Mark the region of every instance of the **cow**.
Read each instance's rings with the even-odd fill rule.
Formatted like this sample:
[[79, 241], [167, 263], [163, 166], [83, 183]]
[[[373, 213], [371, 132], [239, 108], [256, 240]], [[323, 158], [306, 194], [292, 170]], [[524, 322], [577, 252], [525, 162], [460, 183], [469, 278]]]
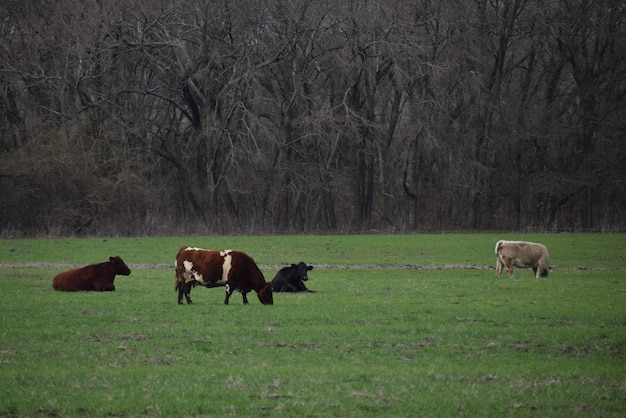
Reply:
[[132, 272], [120, 257], [110, 257], [108, 262], [96, 264], [88, 265], [84, 267], [72, 269], [58, 274], [53, 280], [53, 289], [60, 291], [115, 291], [114, 280], [116, 275], [128, 275]]
[[509, 241], [501, 240], [496, 243], [495, 252], [497, 260], [496, 271], [496, 277], [500, 278], [503, 268], [506, 267], [510, 278], [513, 278], [513, 267], [522, 268], [532, 268], [536, 279], [543, 277], [547, 277], [549, 272], [549, 256], [546, 248], [543, 244], [523, 241]]
[[178, 292], [178, 304], [183, 304], [183, 295], [188, 304], [192, 304], [190, 293], [191, 288], [200, 285], [207, 287], [218, 287], [225, 286], [225, 297], [224, 304], [228, 304], [230, 296], [237, 289], [242, 295], [244, 304], [248, 304], [247, 293], [254, 289], [261, 303], [267, 305], [273, 305], [272, 283], [266, 282], [262, 273], [252, 258], [243, 252], [228, 250], [207, 250], [199, 248], [183, 246], [178, 252], [175, 262], [175, 288]]
[[271, 282], [275, 292], [314, 292], [307, 288], [303, 282], [308, 280], [308, 271], [312, 270], [314, 266], [307, 266], [303, 261], [298, 264], [291, 264], [291, 266], [282, 268]]

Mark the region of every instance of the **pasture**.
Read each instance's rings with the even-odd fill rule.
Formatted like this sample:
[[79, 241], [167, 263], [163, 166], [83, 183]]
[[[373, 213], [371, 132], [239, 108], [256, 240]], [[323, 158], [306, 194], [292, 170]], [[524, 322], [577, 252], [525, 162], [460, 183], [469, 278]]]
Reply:
[[[444, 417], [452, 416], [619, 417], [626, 409], [626, 234], [432, 234], [426, 235], [198, 237], [0, 240], [0, 316], [0, 416], [88, 416], [99, 417], [176, 416], [307, 416], [311, 417], [384, 416]], [[306, 286], [317, 293], [274, 295], [274, 306], [263, 306], [252, 292], [249, 306], [242, 305], [240, 294], [234, 293], [228, 306], [223, 305], [223, 288], [192, 290], [194, 305], [176, 305], [173, 260], [181, 245], [244, 250], [261, 266], [267, 280], [271, 280], [280, 266], [303, 261], [314, 266]], [[119, 254], [132, 270], [131, 275], [115, 278], [116, 292], [65, 293], [52, 291], [52, 277], [71, 266], [101, 262]], [[547, 245], [554, 269], [546, 279], [535, 280], [530, 269], [515, 269], [514, 278], [495, 279], [495, 242], [501, 238], [539, 241]]]

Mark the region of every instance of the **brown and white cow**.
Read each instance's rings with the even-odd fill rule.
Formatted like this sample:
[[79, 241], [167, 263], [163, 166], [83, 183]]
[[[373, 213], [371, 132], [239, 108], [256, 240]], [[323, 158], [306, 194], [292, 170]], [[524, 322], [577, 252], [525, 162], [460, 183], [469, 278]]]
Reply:
[[522, 268], [532, 268], [536, 279], [540, 277], [547, 277], [549, 272], [549, 256], [546, 248], [543, 244], [523, 241], [509, 241], [501, 240], [496, 243], [495, 250], [497, 259], [496, 272], [496, 277], [499, 278], [504, 267], [506, 267], [510, 278], [513, 278], [513, 267]]
[[272, 284], [265, 281], [262, 273], [252, 258], [243, 252], [228, 250], [208, 250], [192, 247], [182, 247], [178, 252], [175, 263], [175, 288], [178, 292], [178, 303], [182, 304], [183, 294], [188, 304], [191, 304], [190, 291], [193, 286], [200, 285], [207, 287], [216, 287], [225, 286], [225, 297], [224, 304], [228, 304], [231, 295], [236, 289], [243, 294], [243, 304], [248, 304], [247, 293], [254, 289], [259, 299], [262, 304], [273, 304]]
[[61, 291], [115, 291], [114, 283], [115, 275], [128, 275], [132, 272], [120, 257], [110, 257], [108, 262], [94, 264], [79, 268], [72, 269], [61, 273], [56, 276], [53, 281], [53, 289]]

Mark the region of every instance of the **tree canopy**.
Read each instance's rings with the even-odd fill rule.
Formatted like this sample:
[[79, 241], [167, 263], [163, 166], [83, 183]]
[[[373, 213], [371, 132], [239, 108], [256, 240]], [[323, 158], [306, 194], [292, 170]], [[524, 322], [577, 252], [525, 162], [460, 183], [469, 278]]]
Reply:
[[495, 0], [453, 1], [407, 0], [333, 2], [325, 0], [59, 0], [52, 2], [7, 0], [0, 5], [0, 226], [1, 235], [234, 233], [399, 232], [464, 229], [619, 231], [626, 230], [626, 64], [625, 5], [619, 0]]

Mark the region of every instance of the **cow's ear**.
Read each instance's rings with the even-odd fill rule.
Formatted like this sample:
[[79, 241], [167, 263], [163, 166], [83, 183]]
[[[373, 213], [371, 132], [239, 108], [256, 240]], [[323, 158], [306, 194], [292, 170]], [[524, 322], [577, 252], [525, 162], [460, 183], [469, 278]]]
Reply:
[[307, 270], [309, 270], [309, 271], [313, 269], [313, 266], [307, 266]]
[[115, 260], [115, 258], [111, 256], [109, 259], [112, 264]]

